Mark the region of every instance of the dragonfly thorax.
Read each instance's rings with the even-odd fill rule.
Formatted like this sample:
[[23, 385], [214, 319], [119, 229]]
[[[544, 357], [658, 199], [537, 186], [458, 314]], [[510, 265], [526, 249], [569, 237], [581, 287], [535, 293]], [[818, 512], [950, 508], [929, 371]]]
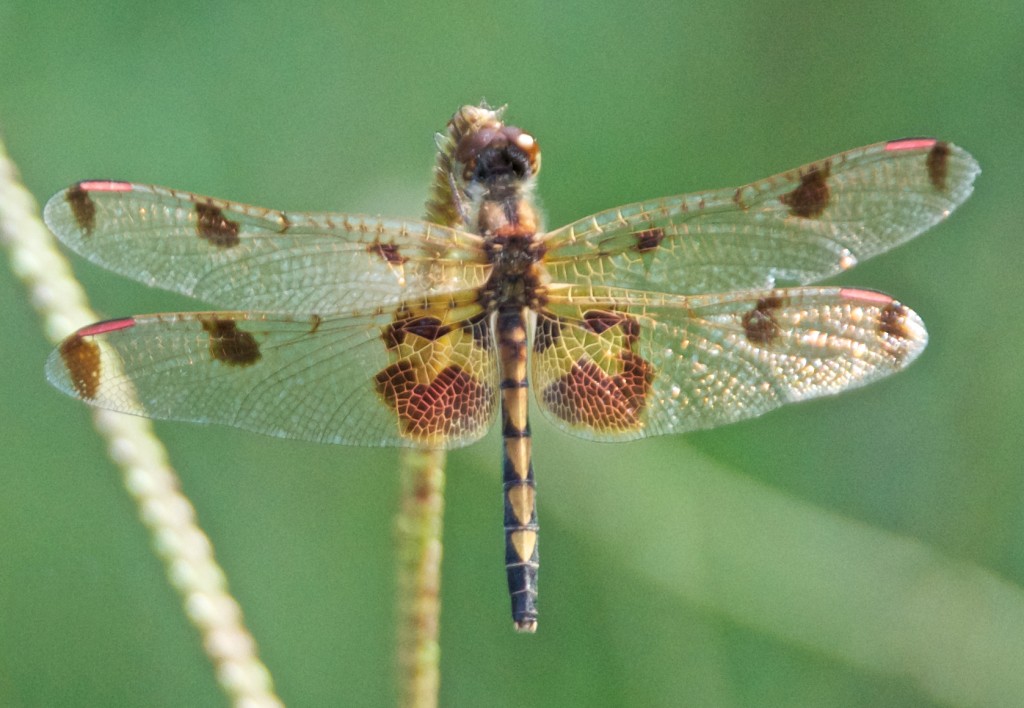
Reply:
[[540, 261], [543, 256], [543, 247], [532, 234], [522, 234], [504, 235], [492, 235], [486, 240], [485, 250], [493, 267], [490, 276], [481, 291], [481, 303], [489, 310], [512, 307], [525, 307], [536, 308], [542, 306], [545, 300], [545, 286], [549, 278]]

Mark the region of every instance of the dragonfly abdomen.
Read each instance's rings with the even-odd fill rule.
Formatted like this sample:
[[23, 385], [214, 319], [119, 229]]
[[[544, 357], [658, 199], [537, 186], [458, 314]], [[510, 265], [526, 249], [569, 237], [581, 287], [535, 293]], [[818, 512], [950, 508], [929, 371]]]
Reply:
[[504, 520], [506, 547], [506, 567], [514, 625], [518, 631], [531, 632], [536, 630], [537, 614], [538, 533], [528, 408], [526, 308], [499, 309], [497, 317], [497, 338], [500, 360], [503, 449]]

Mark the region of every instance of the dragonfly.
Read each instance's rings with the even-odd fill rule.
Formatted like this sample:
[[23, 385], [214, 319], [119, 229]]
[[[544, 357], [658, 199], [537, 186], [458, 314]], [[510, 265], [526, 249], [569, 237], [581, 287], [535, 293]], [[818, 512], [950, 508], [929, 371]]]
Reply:
[[707, 428], [758, 416], [781, 405], [849, 390], [904, 369], [928, 342], [926, 328], [917, 313], [881, 291], [813, 284], [903, 243], [945, 218], [970, 195], [980, 166], [965, 150], [931, 137], [894, 140], [843, 152], [744, 186], [654, 199], [605, 210], [547, 231], [533, 196], [542, 156], [536, 137], [504, 121], [504, 111], [483, 104], [460, 107], [436, 139], [438, 150], [425, 220], [394, 219], [339, 213], [299, 213], [246, 205], [163, 187], [107, 180], [81, 181], [53, 196], [45, 206], [45, 222], [66, 245], [89, 260], [144, 284], [192, 296], [224, 310], [129, 316], [89, 325], [68, 336], [47, 359], [46, 374], [58, 389], [95, 406], [153, 418], [224, 424], [283, 438], [352, 445], [458, 448], [481, 438], [501, 413], [506, 572], [515, 629], [530, 633], [537, 629], [538, 532], [527, 388], [533, 387], [536, 406], [556, 428], [591, 441], [622, 441]]

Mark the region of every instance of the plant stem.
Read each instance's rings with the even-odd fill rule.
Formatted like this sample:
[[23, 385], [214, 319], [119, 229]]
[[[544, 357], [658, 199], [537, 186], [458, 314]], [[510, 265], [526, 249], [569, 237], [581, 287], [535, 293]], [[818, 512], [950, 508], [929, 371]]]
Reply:
[[[257, 656], [256, 643], [245, 626], [240, 607], [229, 591], [225, 575], [215, 559], [212, 544], [199, 526], [191, 503], [181, 492], [178, 477], [168, 461], [166, 449], [156, 437], [148, 420], [93, 408], [94, 427], [106, 442], [109, 458], [121, 469], [124, 485], [136, 505], [141, 520], [151, 535], [153, 548], [163, 561], [169, 582], [179, 594], [187, 618], [199, 631], [202, 648], [212, 663], [221, 688], [236, 706], [270, 707], [283, 705], [275, 694], [270, 673]], [[0, 142], [0, 242], [8, 249], [12, 270], [27, 288], [29, 300], [41, 316], [47, 338], [55, 344], [72, 331], [99, 319], [89, 306], [83, 290], [41, 219], [37, 203], [21, 183], [16, 168]]]
[[401, 707], [433, 708], [438, 702], [440, 649], [438, 640], [440, 615], [440, 567], [443, 553], [442, 536], [444, 501], [444, 467], [446, 454], [444, 450], [403, 449], [400, 462], [401, 488], [400, 509], [395, 523], [398, 546], [398, 638], [397, 655]]

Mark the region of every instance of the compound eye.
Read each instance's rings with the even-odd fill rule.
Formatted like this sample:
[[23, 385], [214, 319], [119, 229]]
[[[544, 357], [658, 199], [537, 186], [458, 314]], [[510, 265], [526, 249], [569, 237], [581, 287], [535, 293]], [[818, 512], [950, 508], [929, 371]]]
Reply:
[[514, 138], [513, 145], [521, 151], [528, 161], [530, 174], [536, 175], [540, 168], [540, 150], [539, 145], [533, 136], [525, 132], [520, 132]]
[[468, 165], [476, 160], [480, 153], [491, 145], [498, 134], [498, 131], [492, 128], [481, 128], [481, 129], [470, 132], [463, 136], [458, 145], [455, 152], [455, 156], [458, 161]]

